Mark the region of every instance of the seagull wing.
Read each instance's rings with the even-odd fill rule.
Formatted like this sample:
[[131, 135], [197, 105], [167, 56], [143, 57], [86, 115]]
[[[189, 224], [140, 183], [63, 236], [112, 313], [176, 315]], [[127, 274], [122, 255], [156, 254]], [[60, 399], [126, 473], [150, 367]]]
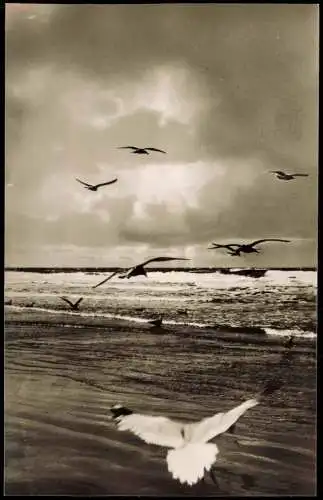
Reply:
[[117, 182], [118, 179], [116, 179], [118, 178], [114, 179], [111, 181], [103, 183], [98, 184], [94, 187], [98, 188], [103, 186], [112, 184], [116, 182]]
[[230, 410], [231, 411], [216, 414], [212, 417], [206, 418], [192, 426], [192, 440], [202, 442], [206, 442], [218, 435], [228, 431], [243, 414], [249, 409], [255, 406], [259, 403], [258, 399], [250, 399]]
[[109, 276], [91, 288], [96, 288], [103, 284], [111, 279], [121, 271], [118, 270], [114, 272]]
[[278, 239], [260, 239], [262, 240], [257, 240], [251, 243], [250, 242], [250, 246], [254, 246], [263, 242], [268, 241], [273, 241], [286, 242], [290, 242], [290, 240]]
[[[149, 259], [146, 261], [138, 265], [143, 266], [149, 263], [156, 261], [156, 262], [160, 262], [174, 260], [191, 260], [187, 258], [173, 257], [154, 257], [156, 258]], [[137, 267], [139, 266], [134, 266]]]
[[150, 147], [148, 147], [143, 149], [152, 151], [159, 152], [166, 154], [166, 152], [162, 150], [156, 148]]
[[139, 149], [138, 147], [130, 146], [125, 146], [121, 147], [118, 147], [118, 149], [131, 149], [135, 150]]
[[65, 297], [60, 296], [59, 298], [67, 303], [72, 307], [75, 305], [70, 301], [70, 300]]
[[149, 416], [138, 414], [130, 414], [132, 415], [127, 415], [121, 418], [117, 424], [118, 430], [123, 431], [129, 431], [131, 432], [149, 444], [153, 444], [166, 447], [174, 448], [183, 444], [183, 439], [180, 431], [181, 425], [165, 417]]
[[84, 297], [80, 297], [76, 302], [74, 305], [75, 306], [77, 306], [82, 302], [83, 298]]
[[281, 171], [271, 171], [271, 173], [279, 174], [280, 175], [284, 176], [287, 174], [285, 172]]
[[301, 177], [306, 177], [310, 175], [308, 174], [304, 174], [296, 173], [294, 174], [290, 174], [294, 176], [294, 177], [298, 177], [296, 176]]
[[81, 179], [76, 178], [77, 181], [85, 186], [89, 187], [93, 187], [93, 185], [87, 183], [80, 180]]

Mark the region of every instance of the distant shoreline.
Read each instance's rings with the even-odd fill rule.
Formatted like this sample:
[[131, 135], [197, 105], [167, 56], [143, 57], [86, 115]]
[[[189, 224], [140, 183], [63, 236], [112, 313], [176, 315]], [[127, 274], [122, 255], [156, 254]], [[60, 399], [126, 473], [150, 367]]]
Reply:
[[[317, 267], [269, 267], [237, 266], [229, 266], [225, 267], [161, 267], [155, 268], [153, 267], [149, 268], [150, 272], [170, 272], [174, 271], [179, 272], [201, 272], [210, 273], [230, 269], [255, 269], [273, 271], [317, 271]], [[33, 266], [27, 267], [18, 266], [12, 267], [5, 267], [5, 272], [23, 272], [46, 273], [62, 273], [85, 272], [91, 273], [92, 272], [98, 273], [109, 272], [113, 272], [117, 270], [128, 269], [130, 267], [31, 267]]]

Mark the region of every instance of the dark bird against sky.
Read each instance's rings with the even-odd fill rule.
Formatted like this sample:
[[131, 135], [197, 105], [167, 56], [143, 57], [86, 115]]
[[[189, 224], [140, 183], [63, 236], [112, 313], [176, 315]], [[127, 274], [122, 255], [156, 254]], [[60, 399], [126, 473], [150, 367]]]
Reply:
[[272, 241], [285, 242], [289, 244], [290, 240], [276, 239], [260, 239], [248, 244], [220, 244], [212, 243], [213, 246], [208, 248], [210, 249], [227, 248], [229, 252], [230, 255], [235, 256], [240, 256], [242, 252], [243, 253], [259, 253], [259, 250], [258, 250], [253, 247], [263, 242]]
[[83, 297], [80, 298], [74, 303], [67, 298], [62, 296], [58, 297], [69, 305], [72, 310], [77, 311], [79, 308], [80, 304], [83, 299]]
[[140, 148], [132, 146], [123, 146], [125, 147], [120, 147], [117, 149], [132, 149], [132, 151], [130, 151], [134, 154], [141, 154], [146, 155], [150, 154], [149, 151], [153, 151], [162, 153], [166, 154], [166, 152], [162, 150], [156, 148], [150, 147]]
[[81, 179], [76, 178], [76, 180], [80, 183], [87, 189], [91, 191], [97, 191], [100, 187], [112, 184], [116, 182], [117, 182], [118, 179], [116, 178], [111, 181], [94, 185], [89, 184], [80, 180]]
[[309, 174], [305, 174], [299, 173], [289, 174], [282, 171], [272, 171], [269, 173], [274, 173], [279, 180], [292, 180], [296, 177], [308, 177]]

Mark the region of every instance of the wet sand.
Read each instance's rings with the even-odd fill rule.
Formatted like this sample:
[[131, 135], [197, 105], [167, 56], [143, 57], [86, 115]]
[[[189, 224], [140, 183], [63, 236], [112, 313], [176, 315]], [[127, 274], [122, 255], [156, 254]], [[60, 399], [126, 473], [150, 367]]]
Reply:
[[[185, 495], [189, 496], [316, 495], [315, 453], [316, 441], [316, 354], [314, 342], [297, 340], [290, 369], [283, 371], [279, 361], [283, 351], [282, 339], [230, 333], [219, 333], [172, 327], [165, 330], [151, 329], [147, 326], [119, 321], [101, 321], [93, 319], [81, 324], [78, 317], [69, 318], [68, 327], [64, 314], [44, 315], [31, 310], [25, 314], [6, 310], [5, 334], [5, 495]], [[183, 486], [169, 475], [165, 458], [167, 450], [146, 444], [131, 434], [118, 432], [109, 418], [109, 407], [116, 403], [121, 403], [139, 412], [172, 417], [184, 420], [198, 420], [219, 411], [225, 411], [258, 392], [266, 381], [277, 374], [285, 381], [282, 388], [265, 402], [250, 410], [238, 421], [235, 436], [225, 434], [215, 440], [221, 451], [214, 467], [219, 487], [214, 484], [209, 475], [194, 487]]]

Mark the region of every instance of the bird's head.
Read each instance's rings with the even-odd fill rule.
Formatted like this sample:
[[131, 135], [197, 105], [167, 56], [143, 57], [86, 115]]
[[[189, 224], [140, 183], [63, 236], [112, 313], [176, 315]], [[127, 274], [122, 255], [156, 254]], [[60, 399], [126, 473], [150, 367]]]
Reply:
[[129, 415], [133, 413], [131, 410], [119, 404], [117, 404], [110, 408], [110, 410], [112, 414], [112, 419], [116, 419], [120, 417], [125, 417], [123, 416]]

